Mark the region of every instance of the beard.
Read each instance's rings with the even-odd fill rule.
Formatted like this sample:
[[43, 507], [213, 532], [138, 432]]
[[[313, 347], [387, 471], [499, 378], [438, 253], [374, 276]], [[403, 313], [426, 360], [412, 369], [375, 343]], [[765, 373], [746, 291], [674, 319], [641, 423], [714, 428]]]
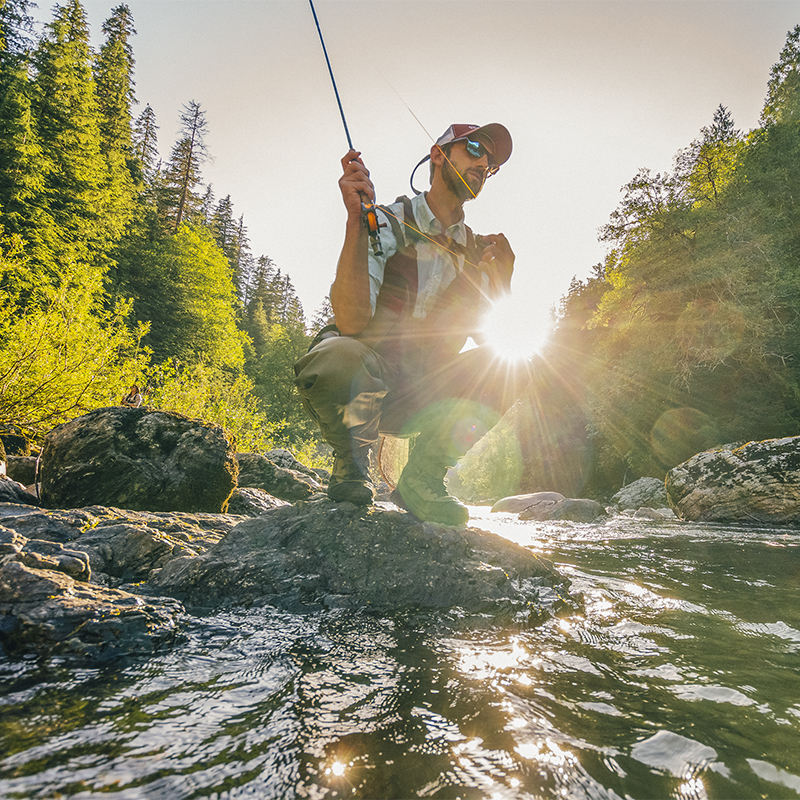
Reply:
[[485, 173], [481, 170], [468, 169], [463, 172], [463, 180], [447, 159], [442, 166], [442, 177], [446, 185], [451, 192], [463, 202], [470, 200], [477, 196], [480, 192], [485, 181]]

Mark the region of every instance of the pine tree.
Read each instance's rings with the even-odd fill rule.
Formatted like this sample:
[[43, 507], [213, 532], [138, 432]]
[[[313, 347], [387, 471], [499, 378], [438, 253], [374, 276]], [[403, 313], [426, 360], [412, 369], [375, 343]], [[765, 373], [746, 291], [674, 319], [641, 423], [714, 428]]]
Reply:
[[144, 110], [135, 121], [132, 134], [132, 140], [135, 156], [140, 163], [143, 174], [147, 180], [152, 180], [159, 168], [158, 142], [157, 133], [159, 127], [156, 122], [156, 116], [151, 106], [147, 104]]
[[180, 137], [173, 148], [170, 158], [164, 173], [165, 191], [164, 214], [171, 223], [172, 230], [176, 233], [184, 219], [191, 219], [192, 215], [200, 208], [200, 199], [195, 191], [201, 180], [201, 167], [207, 157], [207, 151], [204, 139], [207, 132], [207, 123], [200, 104], [193, 100], [184, 107], [180, 118], [181, 124]]
[[108, 199], [107, 213], [110, 221], [115, 225], [115, 238], [118, 238], [133, 213], [133, 200], [137, 190], [132, 172], [138, 173], [133, 156], [132, 123], [131, 107], [135, 101], [133, 72], [134, 58], [129, 39], [135, 33], [132, 16], [128, 6], [123, 4], [114, 9], [112, 16], [104, 24], [102, 30], [106, 37], [95, 62], [95, 81], [99, 108], [102, 116], [100, 126], [102, 152], [106, 159], [108, 171], [107, 183], [105, 188]]
[[43, 185], [40, 197], [30, 204], [25, 215], [23, 234], [31, 245], [31, 253], [35, 260], [55, 272], [63, 271], [70, 264], [92, 264], [109, 248], [119, 230], [108, 214], [107, 169], [101, 150], [100, 115], [96, 99], [89, 47], [89, 33], [84, 11], [79, 0], [69, 0], [64, 6], [58, 7], [34, 56], [36, 69], [34, 111], [40, 138]]
[[800, 118], [800, 25], [796, 25], [794, 29], [788, 32], [786, 41], [777, 63], [773, 65], [766, 98], [761, 117], [762, 126], [768, 127], [782, 120]]

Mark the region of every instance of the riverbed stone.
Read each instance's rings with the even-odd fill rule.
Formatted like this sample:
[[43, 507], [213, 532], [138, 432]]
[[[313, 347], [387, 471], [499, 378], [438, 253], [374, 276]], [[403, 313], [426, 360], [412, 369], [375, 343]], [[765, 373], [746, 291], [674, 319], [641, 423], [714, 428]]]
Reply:
[[664, 479], [652, 477], [644, 477], [635, 480], [621, 488], [611, 499], [611, 504], [619, 510], [635, 510], [642, 507], [659, 508], [666, 507], [668, 503]]
[[506, 497], [499, 500], [492, 506], [491, 512], [506, 512], [519, 514], [529, 508], [536, 506], [541, 506], [545, 507], [552, 506], [566, 499], [565, 496], [557, 492], [546, 491], [512, 496]]
[[151, 653], [162, 646], [172, 643], [178, 630], [178, 620], [182, 610], [180, 604], [168, 598], [156, 600], [78, 580], [61, 571], [33, 567], [16, 559], [0, 566], [0, 642], [6, 654], [17, 657], [29, 653], [40, 655], [69, 655], [96, 661], [127, 654]]
[[702, 452], [669, 471], [666, 480], [666, 489], [670, 506], [681, 519], [693, 521], [720, 522], [736, 522], [746, 524], [800, 526], [800, 436], [751, 442], [740, 447]]
[[31, 505], [38, 505], [39, 501], [37, 497], [30, 492], [23, 484], [9, 478], [4, 477], [0, 477], [0, 503], [11, 503]]
[[58, 426], [46, 435], [42, 456], [41, 478], [43, 505], [50, 508], [77, 508], [97, 504], [137, 510], [223, 512], [236, 483], [237, 470], [232, 440], [222, 427], [172, 413], [141, 408], [113, 407], [98, 409]]
[[528, 507], [519, 514], [519, 520], [552, 521], [568, 521], [589, 523], [605, 515], [605, 508], [598, 502], [590, 499], [574, 498], [564, 498], [553, 503], [541, 503]]
[[6, 463], [7, 477], [26, 486], [36, 483], [37, 463], [38, 459], [34, 456], [8, 456]]
[[391, 504], [366, 509], [321, 498], [275, 509], [257, 518], [244, 521], [203, 556], [173, 559], [143, 587], [148, 593], [171, 595], [190, 606], [212, 607], [266, 601], [289, 608], [310, 608], [326, 606], [325, 597], [338, 597], [337, 603], [385, 612], [407, 609], [461, 609], [466, 613], [504, 614], [538, 617], [565, 589], [565, 582], [549, 564], [528, 550], [493, 534], [471, 528], [457, 529], [418, 521], [412, 514], [396, 511]]

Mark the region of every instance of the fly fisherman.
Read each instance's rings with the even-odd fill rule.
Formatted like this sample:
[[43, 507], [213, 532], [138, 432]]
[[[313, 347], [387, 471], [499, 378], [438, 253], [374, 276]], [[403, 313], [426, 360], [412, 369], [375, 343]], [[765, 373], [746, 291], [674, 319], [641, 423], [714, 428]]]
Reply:
[[330, 296], [336, 323], [321, 331], [308, 353], [295, 364], [296, 384], [305, 407], [336, 454], [327, 496], [334, 500], [369, 505], [375, 496], [368, 469], [368, 452], [381, 433], [402, 436], [419, 434], [391, 499], [421, 519], [459, 526], [468, 522], [468, 509], [448, 493], [443, 482], [447, 471], [509, 408], [527, 383], [527, 364], [515, 367], [497, 358], [486, 345], [461, 351], [469, 336], [479, 342], [481, 316], [489, 304], [509, 291], [515, 257], [504, 235], [476, 236], [464, 222], [463, 203], [477, 196], [485, 183], [512, 155], [510, 132], [501, 124], [450, 126], [418, 166], [430, 159], [431, 190], [376, 209], [381, 253], [374, 254], [363, 219], [364, 201], [374, 201], [374, 188], [359, 152], [351, 149], [342, 160], [343, 174], [339, 183], [347, 213], [345, 238]]

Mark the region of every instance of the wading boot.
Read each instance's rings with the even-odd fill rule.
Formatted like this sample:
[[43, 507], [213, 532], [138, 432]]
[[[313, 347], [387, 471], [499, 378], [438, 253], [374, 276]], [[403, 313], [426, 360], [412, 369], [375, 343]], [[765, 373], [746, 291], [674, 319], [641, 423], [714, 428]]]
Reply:
[[349, 453], [345, 456], [335, 455], [333, 468], [327, 491], [328, 497], [337, 502], [347, 501], [357, 505], [368, 505], [372, 503], [375, 493], [374, 488], [369, 479], [368, 460], [366, 454], [357, 460]]
[[448, 464], [440, 462], [430, 461], [424, 464], [420, 463], [423, 459], [410, 459], [389, 499], [397, 505], [409, 511], [421, 520], [453, 526], [465, 526], [469, 519], [469, 510], [460, 501], [448, 494], [444, 481]]

